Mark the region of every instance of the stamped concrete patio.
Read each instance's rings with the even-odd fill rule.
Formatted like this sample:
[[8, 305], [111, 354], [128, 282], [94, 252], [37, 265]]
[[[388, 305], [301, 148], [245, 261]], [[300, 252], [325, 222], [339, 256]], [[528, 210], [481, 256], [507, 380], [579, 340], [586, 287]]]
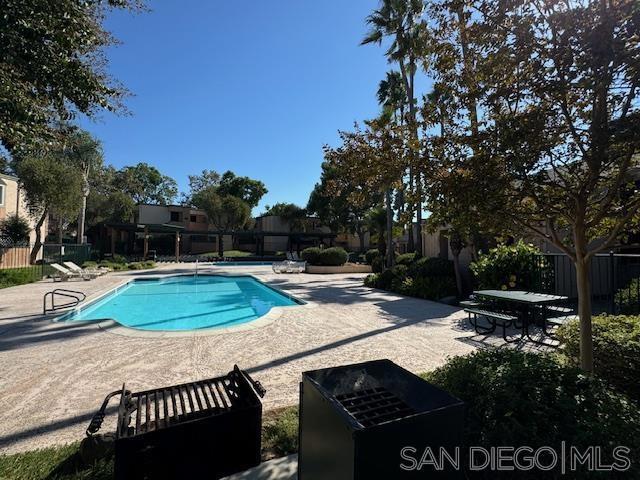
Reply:
[[[287, 307], [269, 323], [255, 328], [234, 330], [210, 335], [189, 335], [178, 337], [138, 337], [122, 334], [122, 327], [101, 329], [94, 323], [57, 323], [42, 315], [42, 299], [45, 292], [61, 286], [86, 292], [89, 300], [135, 276], [168, 273], [193, 273], [193, 264], [172, 264], [152, 271], [115, 273], [87, 282], [76, 281], [61, 285], [48, 281], [0, 290], [0, 453], [17, 452], [81, 439], [87, 424], [107, 393], [121, 387], [123, 382], [134, 391], [226, 374], [235, 362], [262, 382], [268, 392], [264, 400], [266, 409], [296, 404], [298, 400], [298, 383], [302, 371], [386, 357], [415, 372], [424, 372], [442, 364], [448, 356], [468, 353], [487, 339], [476, 335], [465, 323], [465, 315], [459, 309], [436, 303], [373, 290], [362, 286], [362, 274], [336, 275], [276, 275], [267, 267], [227, 267], [226, 272], [248, 273], [311, 304], [303, 307]], [[200, 271], [219, 272], [221, 267], [200, 267]], [[113, 418], [106, 418], [105, 429], [114, 424]]]

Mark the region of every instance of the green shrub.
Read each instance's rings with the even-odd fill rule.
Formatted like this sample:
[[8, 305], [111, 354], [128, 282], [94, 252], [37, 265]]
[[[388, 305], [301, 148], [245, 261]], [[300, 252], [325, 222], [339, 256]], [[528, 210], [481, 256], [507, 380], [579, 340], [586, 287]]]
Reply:
[[637, 278], [632, 280], [629, 284], [617, 291], [615, 295], [615, 303], [619, 308], [620, 313], [625, 314], [640, 314], [640, 279]]
[[380, 273], [383, 271], [384, 267], [384, 262], [382, 256], [379, 256], [374, 258], [371, 264], [372, 270], [372, 272], [376, 273]]
[[399, 255], [398, 255], [395, 260], [396, 264], [404, 265], [408, 266], [412, 263], [414, 262], [416, 254], [414, 253], [407, 253]]
[[446, 277], [450, 276], [455, 278], [455, 274], [453, 262], [447, 259], [436, 257], [422, 257], [409, 266], [409, 274], [414, 277], [422, 276], [431, 277]]
[[301, 258], [305, 261], [312, 265], [316, 265], [319, 256], [321, 251], [321, 249], [317, 247], [309, 247], [301, 251]]
[[540, 251], [534, 246], [519, 241], [513, 245], [508, 246], [502, 245], [492, 249], [487, 254], [481, 254], [476, 262], [471, 263], [470, 268], [474, 275], [479, 288], [508, 290], [506, 289], [542, 290], [547, 291], [553, 281], [553, 272], [551, 264], [543, 257], [539, 255]]
[[437, 300], [456, 295], [457, 291], [456, 283], [454, 278], [446, 276], [417, 276], [411, 278], [411, 282], [405, 286], [405, 294], [429, 300]]
[[371, 288], [377, 288], [378, 280], [379, 282], [380, 273], [373, 273], [364, 278], [364, 285]]
[[31, 283], [42, 279], [42, 269], [38, 266], [34, 266], [30, 267], [9, 269], [0, 269], [0, 288], [4, 288]]
[[81, 264], [82, 268], [89, 268], [87, 269], [96, 268], [97, 266], [97, 262], [95, 261], [86, 261]]
[[113, 263], [124, 264], [125, 264], [129, 261], [127, 259], [125, 256], [117, 254], [114, 254], [110, 261]]
[[377, 249], [369, 249], [365, 254], [365, 259], [367, 264], [369, 265], [373, 265], [374, 260], [381, 257], [380, 251]]
[[340, 266], [345, 264], [348, 258], [348, 254], [343, 248], [337, 247], [332, 247], [321, 250], [316, 260], [316, 265], [329, 266]]
[[[604, 315], [593, 317], [594, 369], [597, 374], [617, 389], [640, 401], [640, 336], [640, 316], [619, 316]], [[572, 321], [559, 328], [557, 333], [562, 345], [562, 354], [569, 364], [575, 366], [579, 366], [580, 340], [579, 321]]]
[[286, 408], [270, 412], [265, 413], [264, 418], [262, 434], [262, 446], [265, 456], [274, 456], [279, 457], [289, 455], [298, 451], [298, 407], [287, 407]]
[[[548, 356], [509, 349], [478, 350], [467, 356], [453, 358], [442, 367], [424, 376], [431, 382], [464, 401], [466, 405], [466, 418], [463, 438], [465, 447], [529, 446], [535, 448], [548, 445], [559, 451], [562, 442], [583, 450], [590, 446], [603, 446], [603, 461], [611, 463], [610, 456], [613, 446], [624, 445], [631, 449], [631, 471], [626, 472], [624, 478], [637, 478], [640, 473], [640, 411], [637, 404], [626, 397], [613, 391], [600, 379], [586, 375], [576, 368], [562, 366]], [[527, 479], [560, 478], [558, 471], [549, 472], [531, 471], [505, 472], [504, 477], [488, 469], [480, 472], [469, 472], [469, 478], [507, 478]], [[571, 478], [592, 478], [588, 472], [576, 472]], [[598, 478], [602, 473], [592, 475]], [[462, 463], [469, 464], [466, 458]]]

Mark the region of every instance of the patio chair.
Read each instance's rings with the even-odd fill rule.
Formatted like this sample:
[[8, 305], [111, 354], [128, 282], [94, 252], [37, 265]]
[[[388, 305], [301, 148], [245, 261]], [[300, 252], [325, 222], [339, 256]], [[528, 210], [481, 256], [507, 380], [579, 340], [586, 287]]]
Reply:
[[86, 268], [82, 268], [73, 262], [69, 261], [67, 262], [63, 262], [63, 265], [71, 271], [76, 273], [100, 276], [107, 273], [111, 270], [105, 267]]
[[85, 273], [80, 273], [72, 271], [56, 263], [49, 264], [56, 272], [52, 277], [56, 282], [56, 279], [60, 281], [68, 281], [66, 280], [77, 278], [77, 279], [90, 280], [96, 277]]

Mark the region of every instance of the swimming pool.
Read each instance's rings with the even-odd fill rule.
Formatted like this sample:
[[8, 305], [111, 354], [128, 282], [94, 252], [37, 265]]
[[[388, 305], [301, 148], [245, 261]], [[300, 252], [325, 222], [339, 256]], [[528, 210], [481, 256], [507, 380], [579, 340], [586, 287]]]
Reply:
[[302, 302], [269, 287], [250, 276], [191, 275], [167, 277], [160, 279], [135, 279], [95, 302], [64, 316], [59, 320], [72, 321], [83, 321], [112, 319], [125, 326], [137, 329], [163, 331], [182, 331], [229, 327], [253, 321], [269, 312], [271, 308], [298, 305]]

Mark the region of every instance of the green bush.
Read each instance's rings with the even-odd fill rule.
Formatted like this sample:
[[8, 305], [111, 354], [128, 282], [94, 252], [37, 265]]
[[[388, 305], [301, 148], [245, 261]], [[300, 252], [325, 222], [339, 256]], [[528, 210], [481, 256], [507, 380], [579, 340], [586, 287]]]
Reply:
[[97, 266], [97, 262], [95, 261], [86, 261], [81, 264], [82, 268], [88, 268], [86, 269], [96, 268]]
[[446, 297], [455, 296], [457, 293], [455, 278], [444, 276], [419, 276], [415, 277], [411, 277], [411, 282], [404, 286], [404, 294], [430, 300], [439, 300]]
[[42, 279], [42, 269], [38, 266], [34, 266], [32, 267], [10, 269], [4, 269], [0, 270], [0, 288], [4, 288], [31, 283]]
[[273, 456], [279, 457], [289, 455], [297, 452], [298, 448], [298, 407], [286, 407], [286, 408], [266, 413], [265, 412], [262, 433], [262, 448], [266, 457]]
[[365, 280], [365, 286], [392, 291], [396, 293], [432, 300], [439, 300], [445, 297], [456, 295], [457, 291], [453, 263], [449, 260], [438, 258], [421, 258], [407, 266], [404, 259], [392, 268], [382, 271], [382, 257], [377, 257], [372, 266], [374, 274], [369, 276]]
[[640, 314], [640, 279], [636, 278], [623, 288], [617, 291], [615, 295], [615, 301], [620, 310], [620, 313], [625, 314]]
[[404, 254], [398, 255], [395, 260], [396, 264], [404, 265], [408, 266], [414, 262], [416, 254], [414, 253], [406, 253]]
[[449, 276], [455, 278], [455, 273], [453, 263], [451, 260], [435, 257], [421, 257], [409, 266], [409, 274], [415, 277], [422, 276], [447, 277]]
[[348, 254], [343, 248], [337, 247], [332, 247], [321, 250], [316, 260], [316, 265], [327, 266], [340, 266], [345, 264], [348, 258]]
[[380, 273], [383, 271], [384, 267], [384, 262], [382, 256], [379, 256], [374, 258], [371, 264], [372, 270], [372, 272], [376, 273]]
[[312, 265], [316, 265], [321, 251], [321, 249], [317, 247], [309, 247], [301, 251], [301, 258], [305, 261]]
[[[583, 450], [590, 446], [603, 446], [603, 462], [613, 463], [610, 457], [613, 446], [623, 445], [631, 449], [631, 470], [622, 478], [637, 478], [640, 473], [640, 411], [637, 404], [627, 397], [612, 390], [600, 379], [586, 375], [576, 368], [562, 366], [548, 356], [509, 349], [479, 350], [467, 356], [453, 358], [442, 367], [424, 376], [431, 382], [464, 401], [466, 405], [466, 418], [463, 438], [465, 447], [529, 446], [533, 448], [549, 446], [559, 451], [562, 442]], [[536, 470], [499, 473], [488, 469], [484, 471], [468, 472], [470, 478], [494, 478], [525, 479], [560, 478], [559, 471], [543, 472]], [[590, 473], [582, 471], [574, 473], [571, 478], [603, 478], [601, 472]], [[468, 458], [461, 462], [468, 465]]]
[[[640, 401], [640, 336], [640, 316], [619, 316], [604, 315], [593, 317], [594, 368], [597, 374], [617, 389]], [[579, 366], [580, 340], [579, 321], [572, 321], [559, 328], [557, 333], [562, 345], [562, 354], [569, 364], [575, 366]]]
[[124, 264], [125, 264], [129, 261], [127, 259], [125, 256], [117, 254], [114, 254], [110, 261], [113, 263]]
[[550, 287], [553, 277], [552, 267], [546, 259], [539, 255], [540, 251], [535, 246], [519, 241], [513, 245], [508, 246], [502, 245], [492, 249], [487, 254], [481, 254], [476, 262], [471, 263], [470, 268], [474, 275], [479, 288], [509, 290], [507, 289], [542, 290], [546, 291]]
[[365, 260], [368, 265], [373, 265], [374, 260], [381, 257], [380, 251], [377, 249], [369, 249], [365, 254]]
[[370, 288], [377, 288], [378, 280], [379, 282], [380, 273], [373, 273], [364, 278], [364, 285]]

